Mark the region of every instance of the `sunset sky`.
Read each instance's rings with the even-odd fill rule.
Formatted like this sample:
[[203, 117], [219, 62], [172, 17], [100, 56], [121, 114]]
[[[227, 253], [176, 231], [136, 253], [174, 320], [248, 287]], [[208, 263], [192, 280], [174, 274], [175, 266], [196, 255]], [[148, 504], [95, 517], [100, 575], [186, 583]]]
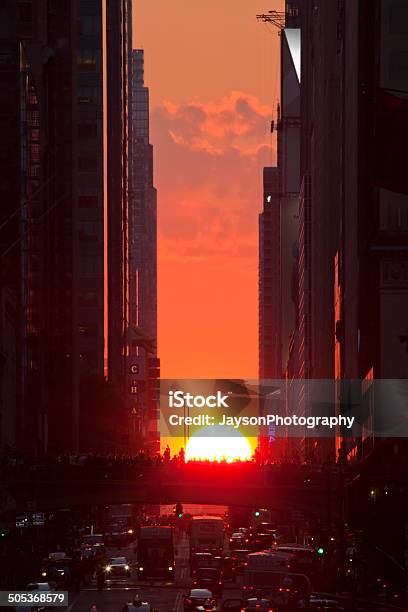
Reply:
[[150, 89], [151, 140], [154, 146], [155, 168], [155, 184], [158, 190], [159, 352], [162, 378], [257, 378], [258, 308], [257, 304], [258, 264], [258, 215], [262, 202], [262, 166], [275, 163], [275, 142], [272, 150], [269, 123], [279, 95], [278, 51], [279, 37], [273, 27], [256, 21], [256, 13], [283, 8], [281, 0], [193, 0], [134, 0], [134, 47], [145, 49], [145, 80]]

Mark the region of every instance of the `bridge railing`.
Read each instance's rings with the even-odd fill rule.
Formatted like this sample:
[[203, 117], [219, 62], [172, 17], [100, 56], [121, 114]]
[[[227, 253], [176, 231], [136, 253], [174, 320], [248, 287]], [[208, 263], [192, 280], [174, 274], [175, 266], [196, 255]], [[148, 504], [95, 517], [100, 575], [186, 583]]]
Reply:
[[252, 462], [231, 464], [222, 464], [193, 462], [185, 464], [154, 464], [146, 462], [136, 462], [132, 464], [110, 461], [100, 461], [82, 464], [54, 463], [8, 466], [3, 466], [0, 470], [1, 481], [29, 481], [34, 482], [81, 481], [146, 481], [182, 483], [188, 482], [206, 485], [226, 482], [231, 485], [247, 483], [251, 485], [268, 487], [285, 486], [320, 488], [335, 487], [339, 485], [342, 473], [336, 468], [328, 469], [315, 466], [258, 465]]

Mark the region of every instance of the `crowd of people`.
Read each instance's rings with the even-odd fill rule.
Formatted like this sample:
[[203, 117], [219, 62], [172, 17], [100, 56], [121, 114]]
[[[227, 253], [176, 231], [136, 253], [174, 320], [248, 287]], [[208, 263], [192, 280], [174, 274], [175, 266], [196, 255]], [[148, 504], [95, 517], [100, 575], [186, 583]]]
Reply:
[[[28, 468], [41, 465], [50, 467], [55, 466], [99, 467], [121, 466], [125, 467], [144, 466], [153, 467], [167, 465], [181, 465], [186, 464], [186, 457], [184, 448], [173, 454], [168, 444], [162, 453], [152, 453], [142, 449], [133, 454], [83, 452], [77, 453], [32, 453], [18, 451], [12, 447], [4, 446], [0, 448], [0, 470], [7, 468], [17, 468], [21, 466]], [[282, 458], [272, 458], [263, 456], [259, 449], [255, 449], [251, 459], [235, 459], [232, 463], [249, 465], [255, 465], [259, 467], [265, 467], [284, 468], [288, 466], [318, 466], [322, 468], [330, 462], [322, 464], [310, 459], [302, 461], [296, 452]], [[187, 462], [193, 464], [207, 463], [214, 463], [211, 459], [190, 459]], [[231, 463], [227, 458], [215, 462], [218, 463]]]
[[268, 474], [311, 473], [332, 471], [337, 468], [331, 464], [315, 464], [311, 462], [301, 462], [297, 456], [288, 457], [281, 459], [264, 459], [257, 450], [250, 460], [238, 460], [230, 463], [225, 460], [214, 463], [209, 460], [186, 460], [184, 448], [180, 449], [178, 453], [172, 455], [171, 448], [167, 445], [163, 452], [152, 454], [142, 449], [133, 455], [117, 454], [77, 453], [62, 453], [58, 454], [46, 453], [35, 456], [28, 453], [21, 453], [9, 448], [0, 448], [0, 476], [4, 481], [18, 479], [25, 480], [92, 479], [96, 480], [105, 479], [119, 480], [126, 479], [140, 479], [151, 475], [152, 470], [170, 468], [175, 477], [180, 470], [192, 472], [210, 465], [212, 469], [220, 471], [227, 469], [231, 474], [260, 468]]

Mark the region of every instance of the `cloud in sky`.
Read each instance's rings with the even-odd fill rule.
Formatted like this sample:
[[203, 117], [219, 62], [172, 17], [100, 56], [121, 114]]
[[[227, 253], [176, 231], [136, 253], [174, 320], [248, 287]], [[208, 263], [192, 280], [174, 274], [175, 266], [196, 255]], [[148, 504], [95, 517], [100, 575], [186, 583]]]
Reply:
[[209, 265], [225, 266], [236, 265], [239, 258], [241, 265], [253, 265], [257, 255], [257, 213], [261, 204], [262, 167], [271, 163], [276, 154], [271, 148], [269, 130], [271, 108], [260, 103], [257, 98], [242, 92], [234, 91], [219, 100], [204, 103], [195, 101], [182, 105], [165, 102], [162, 106], [156, 107], [152, 114], [152, 141], [155, 145], [156, 181], [159, 192], [159, 259], [207, 261]]
[[209, 102], [192, 101], [185, 104], [164, 103], [152, 111], [151, 121], [156, 173], [154, 178], [158, 189], [159, 349], [164, 377], [201, 377], [257, 376], [258, 213], [262, 202], [262, 166], [269, 165], [276, 156], [271, 147], [269, 129], [271, 109], [259, 103], [257, 98], [242, 92], [234, 91], [218, 100]]

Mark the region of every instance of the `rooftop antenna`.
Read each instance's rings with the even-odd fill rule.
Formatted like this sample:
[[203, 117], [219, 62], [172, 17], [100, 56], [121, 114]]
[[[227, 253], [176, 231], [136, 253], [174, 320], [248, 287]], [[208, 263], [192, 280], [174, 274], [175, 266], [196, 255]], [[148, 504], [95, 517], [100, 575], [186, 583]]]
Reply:
[[258, 21], [262, 21], [266, 23], [270, 23], [276, 27], [280, 31], [285, 28], [285, 23], [286, 13], [284, 12], [274, 10], [270, 10], [265, 14], [257, 14], [256, 17]]

